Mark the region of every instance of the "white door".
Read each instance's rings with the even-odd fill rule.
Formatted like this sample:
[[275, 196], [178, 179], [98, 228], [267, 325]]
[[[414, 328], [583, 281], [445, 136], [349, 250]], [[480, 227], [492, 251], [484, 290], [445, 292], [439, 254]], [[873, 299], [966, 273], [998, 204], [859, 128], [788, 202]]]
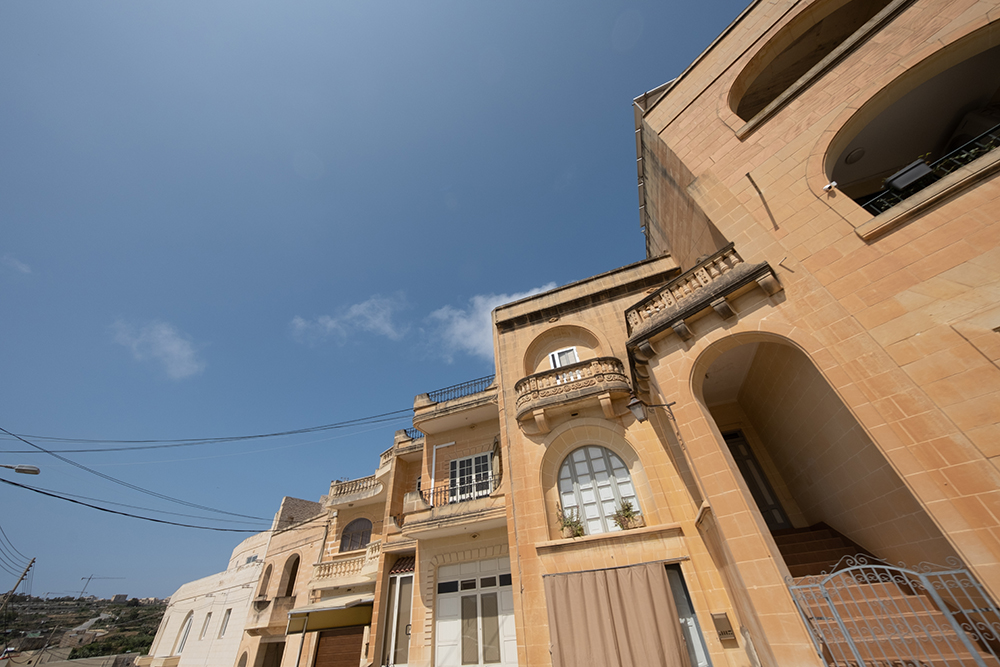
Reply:
[[442, 667], [500, 665], [504, 667], [517, 665], [516, 640], [513, 609], [513, 599], [509, 557], [439, 567], [437, 582], [435, 638], [435, 666]]

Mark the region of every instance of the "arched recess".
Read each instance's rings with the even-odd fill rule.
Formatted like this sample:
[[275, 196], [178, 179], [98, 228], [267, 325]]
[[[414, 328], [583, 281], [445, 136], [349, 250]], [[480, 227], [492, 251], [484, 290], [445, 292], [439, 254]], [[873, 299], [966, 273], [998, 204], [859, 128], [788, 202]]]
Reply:
[[828, 0], [811, 4], [766, 42], [738, 75], [730, 91], [729, 103], [732, 110], [744, 121], [749, 121], [883, 9], [893, 0]]
[[272, 569], [272, 564], [268, 564], [265, 569], [264, 574], [263, 574], [258, 592], [258, 597], [266, 597], [267, 595]]
[[193, 622], [193, 611], [189, 611], [185, 617], [177, 636], [172, 654], [175, 655], [181, 655], [190, 636], [190, 632]]
[[[844, 537], [844, 554], [862, 549], [882, 559], [916, 565], [922, 562], [947, 563], [958, 554], [834, 389], [803, 350], [783, 337], [759, 332], [735, 335], [716, 342], [702, 353], [692, 370], [692, 391], [710, 417], [719, 434], [718, 443], [760, 525], [774, 535], [805, 534], [805, 529], [825, 524]], [[812, 563], [785, 560], [793, 577], [828, 571], [840, 557], [832, 552]]]
[[298, 554], [294, 554], [286, 560], [283, 570], [282, 577], [279, 586], [279, 597], [288, 597], [293, 595], [300, 563], [300, 558]]
[[248, 658], [248, 654], [245, 650], [239, 659], [237, 667], [247, 667]]
[[545, 443], [546, 451], [542, 458], [539, 471], [539, 480], [543, 495], [550, 539], [558, 539], [561, 530], [557, 516], [560, 499], [558, 483], [560, 469], [567, 456], [581, 447], [592, 445], [605, 448], [622, 460], [628, 469], [638, 502], [647, 524], [652, 525], [660, 522], [649, 481], [641, 460], [632, 445], [625, 439], [621, 428], [597, 418], [574, 419], [558, 427], [550, 434]]
[[595, 333], [584, 327], [576, 325], [560, 325], [551, 328], [537, 336], [526, 348], [523, 359], [523, 368], [525, 376], [551, 369], [549, 355], [557, 350], [576, 347], [578, 361], [599, 357], [611, 355], [610, 346]]
[[[908, 196], [936, 182], [962, 165], [951, 160], [937, 168], [934, 163], [955, 151], [962, 152], [961, 159], [978, 157], [978, 153], [961, 147], [1000, 124], [1000, 34], [995, 23], [978, 30], [943, 48], [910, 68], [872, 96], [844, 125], [831, 142], [825, 158], [825, 170], [829, 179], [837, 182], [837, 188], [863, 205], [887, 187]], [[932, 172], [910, 186], [892, 188], [885, 180], [918, 160], [931, 164]], [[868, 209], [875, 215], [880, 208]]]

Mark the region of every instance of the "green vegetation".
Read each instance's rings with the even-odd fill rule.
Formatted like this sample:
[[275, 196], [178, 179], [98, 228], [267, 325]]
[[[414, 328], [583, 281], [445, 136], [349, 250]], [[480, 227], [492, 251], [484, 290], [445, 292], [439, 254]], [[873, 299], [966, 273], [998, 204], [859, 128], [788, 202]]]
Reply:
[[102, 615], [106, 617], [95, 621], [88, 629], [102, 631], [101, 636], [88, 635], [97, 641], [73, 648], [71, 659], [131, 652], [144, 653], [148, 651], [165, 610], [165, 604], [144, 605], [134, 598], [124, 603], [115, 603], [105, 600], [66, 598], [48, 600], [21, 595], [14, 597], [0, 618], [0, 632], [4, 632], [9, 646], [28, 650], [49, 645], [57, 646], [66, 632]]

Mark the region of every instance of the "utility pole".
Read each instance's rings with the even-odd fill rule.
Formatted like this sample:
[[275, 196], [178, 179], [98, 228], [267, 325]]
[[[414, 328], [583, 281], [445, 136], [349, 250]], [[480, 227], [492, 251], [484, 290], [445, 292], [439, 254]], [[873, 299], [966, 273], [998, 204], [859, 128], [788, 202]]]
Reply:
[[0, 604], [0, 614], [2, 612], [12, 597], [17, 588], [24, 579], [35, 562], [33, 557], [14, 586], [5, 596]]

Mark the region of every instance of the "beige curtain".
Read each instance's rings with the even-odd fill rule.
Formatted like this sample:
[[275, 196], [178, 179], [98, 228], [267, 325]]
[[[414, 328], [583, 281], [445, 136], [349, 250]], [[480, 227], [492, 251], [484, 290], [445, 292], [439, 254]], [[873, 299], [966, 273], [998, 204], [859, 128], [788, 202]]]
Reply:
[[672, 594], [663, 563], [650, 563], [636, 566], [576, 573], [549, 575], [544, 578], [548, 615], [553, 667], [691, 667]]

